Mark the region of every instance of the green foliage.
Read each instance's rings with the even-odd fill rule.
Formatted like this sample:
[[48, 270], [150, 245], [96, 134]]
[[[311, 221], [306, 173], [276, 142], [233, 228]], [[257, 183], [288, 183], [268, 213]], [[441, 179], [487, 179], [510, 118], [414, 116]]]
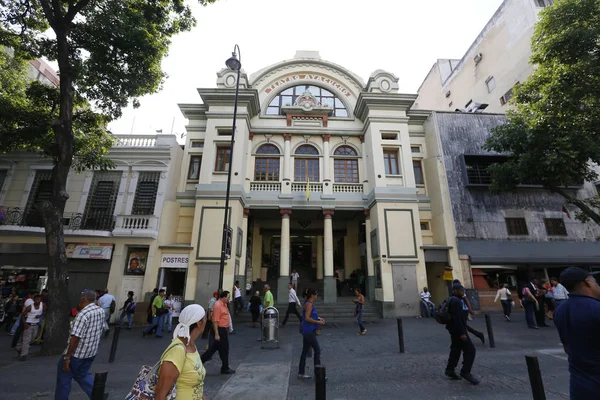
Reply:
[[598, 200], [577, 201], [564, 187], [597, 179], [596, 164], [600, 164], [600, 0], [561, 0], [542, 11], [532, 39], [532, 54], [531, 61], [537, 68], [523, 84], [516, 86], [511, 103], [515, 108], [507, 113], [508, 123], [495, 129], [484, 147], [488, 150], [512, 154], [505, 164], [490, 166], [494, 190], [510, 190], [519, 184], [536, 182], [565, 197], [569, 203], [575, 204], [584, 214], [582, 218], [591, 218], [600, 223]]

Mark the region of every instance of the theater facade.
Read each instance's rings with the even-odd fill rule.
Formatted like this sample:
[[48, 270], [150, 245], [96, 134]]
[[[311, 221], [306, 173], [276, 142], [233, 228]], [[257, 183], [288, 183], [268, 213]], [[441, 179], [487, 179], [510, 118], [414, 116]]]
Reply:
[[[273, 288], [278, 303], [287, 303], [287, 281], [293, 268], [300, 274], [300, 289], [309, 285], [316, 287], [326, 303], [336, 303], [339, 296], [349, 295], [352, 287], [364, 285], [367, 297], [378, 305], [383, 316], [417, 315], [419, 311], [419, 291], [427, 285], [438, 300], [446, 296], [448, 279], [457, 278], [470, 285], [470, 273], [462, 268], [456, 248], [450, 206], [438, 183], [445, 170], [437, 158], [428, 158], [424, 126], [430, 112], [411, 109], [417, 95], [399, 93], [397, 76], [382, 70], [374, 71], [366, 81], [342, 67], [322, 59], [317, 52], [297, 52], [294, 58], [264, 68], [248, 77], [242, 70], [233, 155], [230, 146], [236, 78], [236, 73], [227, 69], [218, 72], [216, 87], [198, 89], [199, 102], [179, 105], [188, 122], [176, 206], [162, 219], [160, 252], [174, 258], [188, 259], [187, 265], [178, 265], [185, 283], [185, 301], [205, 303], [217, 288], [228, 168], [232, 167], [229, 224], [233, 231], [231, 258], [226, 261], [223, 288], [231, 288], [236, 280], [253, 284], [253, 291], [267, 281]], [[161, 278], [170, 269], [166, 265], [159, 267]]]

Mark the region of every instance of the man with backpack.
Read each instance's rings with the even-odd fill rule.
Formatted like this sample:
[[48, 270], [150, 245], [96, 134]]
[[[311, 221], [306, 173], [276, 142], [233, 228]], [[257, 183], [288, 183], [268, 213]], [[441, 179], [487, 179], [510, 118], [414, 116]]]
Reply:
[[135, 312], [135, 308], [136, 304], [134, 300], [134, 292], [129, 290], [128, 296], [123, 306], [120, 310], [121, 311], [120, 320], [120, 328], [123, 328], [124, 324], [124, 319], [127, 318], [128, 322], [127, 330], [132, 328], [132, 322], [133, 316]]
[[[447, 307], [447, 321], [446, 328], [449, 332], [451, 337], [451, 344], [449, 357], [445, 372], [445, 375], [455, 380], [459, 380], [461, 377], [473, 384], [476, 385], [480, 382], [470, 373], [475, 359], [476, 350], [467, 332], [467, 325], [469, 308], [464, 299], [465, 289], [460, 283], [455, 283], [452, 288], [453, 294], [441, 308], [436, 315], [436, 320], [439, 315], [444, 313], [443, 307]], [[455, 369], [457, 367], [460, 357], [462, 351], [463, 357], [463, 365], [460, 373], [460, 377], [456, 374]]]

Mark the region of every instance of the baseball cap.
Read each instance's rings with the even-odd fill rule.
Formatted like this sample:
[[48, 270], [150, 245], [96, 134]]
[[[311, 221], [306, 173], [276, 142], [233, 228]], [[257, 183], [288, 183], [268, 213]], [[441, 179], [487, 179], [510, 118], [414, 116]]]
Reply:
[[594, 276], [600, 274], [600, 271], [596, 272], [589, 272], [582, 268], [578, 267], [569, 267], [562, 272], [559, 279], [561, 284], [570, 292], [578, 283], [582, 282], [589, 276]]
[[213, 297], [218, 295], [219, 294], [218, 291], [216, 291], [213, 293]]
[[455, 283], [454, 285], [453, 283], [452, 289], [455, 290], [464, 290], [462, 291], [466, 290], [461, 283]]

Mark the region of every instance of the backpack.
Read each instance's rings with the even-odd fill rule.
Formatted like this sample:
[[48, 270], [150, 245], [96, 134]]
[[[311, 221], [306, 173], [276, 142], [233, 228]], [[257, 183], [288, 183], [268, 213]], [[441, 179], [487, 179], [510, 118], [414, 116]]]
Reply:
[[130, 314], [131, 314], [135, 313], [136, 303], [132, 301], [132, 303], [131, 301], [127, 307], [126, 312]]
[[449, 306], [450, 298], [448, 298], [440, 303], [438, 307], [435, 309], [434, 316], [435, 320], [440, 324], [446, 325], [450, 322], [452, 318], [449, 311]]

